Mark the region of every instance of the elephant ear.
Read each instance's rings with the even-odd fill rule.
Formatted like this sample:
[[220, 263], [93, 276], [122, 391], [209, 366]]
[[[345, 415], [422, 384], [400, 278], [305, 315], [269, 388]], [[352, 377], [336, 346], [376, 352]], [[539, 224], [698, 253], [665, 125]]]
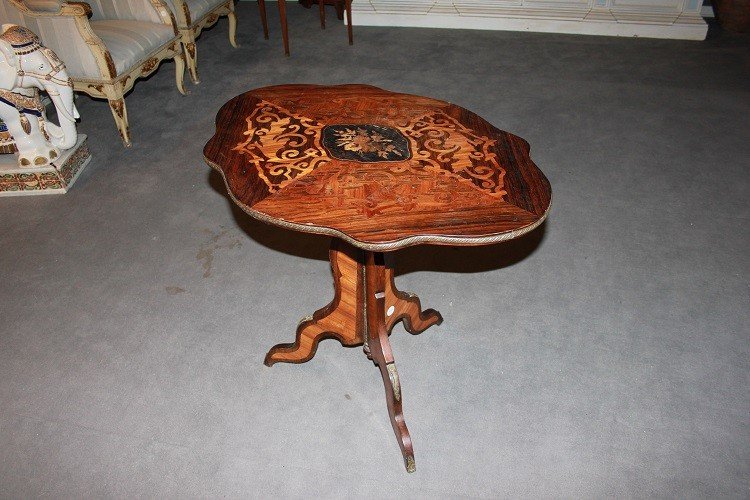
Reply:
[[17, 77], [18, 69], [18, 59], [10, 43], [4, 40], [0, 40], [0, 88], [10, 90], [14, 88]]

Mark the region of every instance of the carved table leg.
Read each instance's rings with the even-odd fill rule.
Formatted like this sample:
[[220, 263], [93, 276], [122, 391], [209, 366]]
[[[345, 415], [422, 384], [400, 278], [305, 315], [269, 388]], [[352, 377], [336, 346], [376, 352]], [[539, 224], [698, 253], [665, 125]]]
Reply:
[[402, 408], [402, 393], [399, 378], [388, 337], [385, 320], [386, 308], [385, 302], [386, 292], [386, 273], [382, 254], [367, 252], [366, 259], [366, 283], [365, 290], [367, 314], [367, 334], [369, 350], [368, 356], [378, 365], [384, 382], [387, 404], [391, 423], [403, 455], [407, 472], [415, 472], [415, 462], [412, 442], [404, 418]]
[[404, 326], [408, 333], [417, 335], [433, 325], [442, 323], [443, 319], [439, 312], [433, 309], [421, 310], [421, 304], [419, 298], [411, 293], [398, 291], [395, 287], [393, 257], [389, 254], [385, 254], [385, 296], [386, 318], [386, 330], [390, 333], [397, 322], [403, 320]]
[[403, 320], [406, 331], [416, 335], [431, 326], [442, 322], [441, 314], [431, 309], [422, 311], [419, 299], [414, 295], [396, 290], [392, 258], [381, 253], [365, 252], [339, 240], [333, 240], [329, 254], [334, 281], [335, 296], [331, 303], [300, 322], [294, 343], [274, 346], [266, 355], [265, 364], [270, 366], [277, 362], [302, 363], [313, 358], [319, 341], [325, 338], [336, 338], [345, 346], [364, 345], [365, 354], [379, 367], [384, 382], [389, 415], [405, 461], [407, 471], [414, 472], [415, 466], [412, 442], [402, 413], [402, 391], [388, 336], [397, 322]]
[[344, 346], [354, 346], [364, 344], [364, 320], [362, 312], [363, 282], [363, 252], [338, 240], [333, 240], [329, 254], [334, 281], [335, 297], [329, 305], [317, 311], [310, 317], [303, 319], [298, 326], [295, 343], [289, 344], [279, 344], [269, 351], [264, 362], [268, 367], [277, 362], [302, 363], [311, 359], [315, 354], [318, 342], [325, 338], [337, 338]]

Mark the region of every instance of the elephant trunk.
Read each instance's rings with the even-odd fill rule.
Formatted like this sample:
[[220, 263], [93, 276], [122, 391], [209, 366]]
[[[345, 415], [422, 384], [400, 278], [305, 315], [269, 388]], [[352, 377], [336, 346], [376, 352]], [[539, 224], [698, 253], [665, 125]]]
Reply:
[[56, 109], [59, 123], [59, 127], [55, 127], [48, 123], [48, 133], [50, 136], [50, 142], [59, 149], [70, 149], [77, 143], [77, 133], [75, 120], [78, 114], [73, 102], [73, 92], [72, 87], [61, 85], [54, 84], [45, 85], [45, 89], [48, 93]]

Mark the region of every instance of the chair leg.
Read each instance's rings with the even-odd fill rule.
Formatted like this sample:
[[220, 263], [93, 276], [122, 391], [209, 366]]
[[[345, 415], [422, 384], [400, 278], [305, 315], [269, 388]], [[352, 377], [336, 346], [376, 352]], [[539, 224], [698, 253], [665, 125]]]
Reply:
[[258, 4], [264, 33], [264, 37], [267, 41], [269, 39], [269, 35], [267, 19], [266, 13], [265, 0], [258, 0]]
[[186, 33], [184, 33], [181, 41], [183, 48], [183, 53], [185, 57], [188, 71], [191, 80], [195, 85], [200, 83], [197, 67], [197, 48], [195, 43], [194, 34], [191, 29]]
[[286, 0], [278, 0], [277, 3], [280, 15], [282, 31], [282, 36], [285, 54], [286, 56], [290, 56], [289, 42], [288, 31], [288, 26], [286, 12]]
[[319, 13], [321, 28], [324, 29], [326, 28], [325, 23], [325, 3], [323, 0], [319, 0], [318, 2], [319, 8]]
[[238, 48], [239, 46], [236, 41], [236, 35], [237, 21], [234, 6], [234, 0], [230, 0], [227, 4], [229, 11], [228, 15], [229, 27], [229, 39], [230, 43], [234, 48]]
[[337, 0], [335, 3], [336, 12], [337, 16], [337, 19], [343, 21], [344, 19], [344, 9], [345, 11], [344, 5], [345, 1], [343, 0]]
[[188, 95], [184, 87], [185, 60], [185, 52], [184, 50], [177, 54], [176, 54], [174, 59], [175, 63], [175, 71], [176, 84], [179, 92], [183, 95]]
[[346, 0], [345, 7], [346, 8], [347, 26], [348, 33], [349, 45], [353, 45], [352, 17], [351, 4], [351, 0]]
[[132, 147], [129, 134], [129, 129], [127, 111], [125, 104], [122, 86], [119, 83], [112, 86], [105, 87], [105, 93], [120, 136], [125, 147]]

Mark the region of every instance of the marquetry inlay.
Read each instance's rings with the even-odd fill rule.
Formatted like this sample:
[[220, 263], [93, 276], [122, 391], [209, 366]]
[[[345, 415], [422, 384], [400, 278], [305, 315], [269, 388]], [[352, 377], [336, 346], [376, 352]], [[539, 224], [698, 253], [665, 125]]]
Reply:
[[549, 184], [530, 159], [526, 141], [496, 128], [475, 114], [450, 103], [413, 95], [398, 94], [363, 85], [328, 87], [305, 85], [265, 87], [240, 95], [226, 104], [217, 116], [217, 133], [204, 149], [206, 160], [223, 174], [230, 191], [243, 208], [259, 218], [305, 231], [348, 236], [353, 244], [361, 243], [363, 248], [394, 248], [420, 241], [469, 243], [506, 239], [531, 229], [545, 218], [550, 199]]

